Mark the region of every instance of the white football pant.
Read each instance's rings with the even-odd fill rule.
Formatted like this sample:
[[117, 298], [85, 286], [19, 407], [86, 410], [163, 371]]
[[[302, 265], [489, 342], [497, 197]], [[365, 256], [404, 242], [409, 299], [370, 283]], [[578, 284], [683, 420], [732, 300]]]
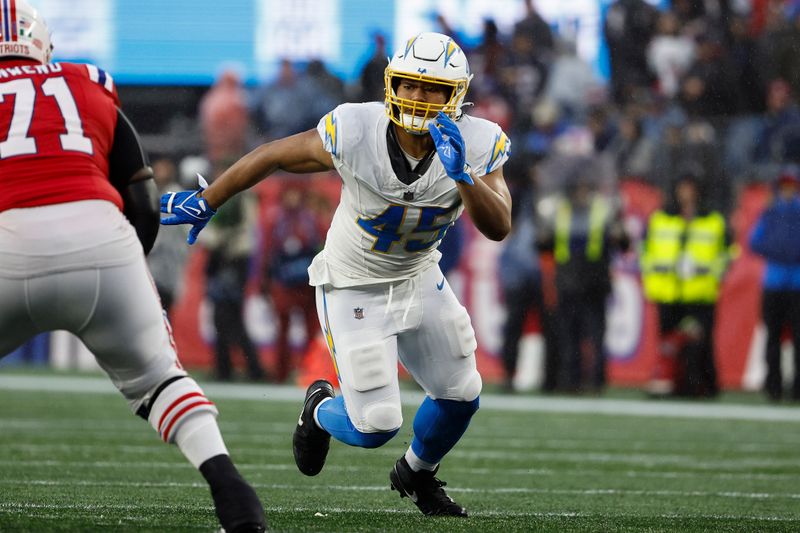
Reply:
[[0, 356], [5, 355], [40, 331], [67, 330], [79, 337], [96, 357], [98, 362], [128, 401], [134, 412], [139, 408], [147, 392], [169, 377], [187, 375], [178, 363], [170, 332], [134, 230], [117, 207], [106, 201], [91, 200], [31, 208], [6, 210], [0, 214]]
[[317, 307], [321, 326], [335, 361], [341, 389], [350, 420], [358, 430], [366, 433], [393, 430], [402, 424], [397, 366], [398, 359], [432, 399], [472, 401], [480, 394], [481, 378], [477, 371], [475, 358], [476, 340], [467, 310], [459, 303], [437, 265], [408, 280], [360, 287], [337, 288], [327, 285], [317, 287]]

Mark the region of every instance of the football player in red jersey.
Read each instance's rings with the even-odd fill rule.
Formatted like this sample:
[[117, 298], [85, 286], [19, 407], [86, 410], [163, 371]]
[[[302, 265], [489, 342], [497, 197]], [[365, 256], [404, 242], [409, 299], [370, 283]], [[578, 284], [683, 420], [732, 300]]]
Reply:
[[134, 128], [121, 112], [112, 76], [93, 65], [50, 62], [52, 48], [47, 27], [36, 11], [23, 0], [0, 0], [0, 187], [4, 191], [0, 198], [0, 356], [5, 355], [29, 338], [42, 331], [67, 330], [80, 337], [137, 414], [149, 422], [165, 442], [175, 444], [208, 481], [219, 521], [227, 532], [265, 531], [266, 525], [263, 508], [254, 490], [240, 475], [230, 459], [216, 421], [217, 409], [179, 363], [173, 340], [144, 260], [159, 227], [158, 200], [150, 169]]

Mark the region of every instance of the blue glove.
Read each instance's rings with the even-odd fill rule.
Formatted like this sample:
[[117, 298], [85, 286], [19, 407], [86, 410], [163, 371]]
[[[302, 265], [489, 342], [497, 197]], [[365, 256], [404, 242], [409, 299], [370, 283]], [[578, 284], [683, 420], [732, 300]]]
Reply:
[[462, 136], [455, 122], [448, 116], [440, 111], [435, 119], [429, 122], [428, 129], [434, 141], [437, 152], [447, 175], [456, 181], [474, 185], [473, 181], [468, 172], [470, 168], [466, 161], [466, 147]]
[[188, 244], [194, 244], [200, 232], [216, 212], [208, 204], [199, 194], [208, 187], [208, 183], [201, 175], [197, 174], [200, 188], [195, 191], [169, 192], [161, 196], [160, 204], [162, 213], [172, 214], [172, 216], [161, 219], [161, 225], [168, 225], [191, 224], [192, 226], [187, 237]]

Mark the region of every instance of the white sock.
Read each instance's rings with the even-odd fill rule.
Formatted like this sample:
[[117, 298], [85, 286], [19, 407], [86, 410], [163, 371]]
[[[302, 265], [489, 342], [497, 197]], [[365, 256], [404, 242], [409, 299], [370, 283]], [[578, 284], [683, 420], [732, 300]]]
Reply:
[[417, 472], [423, 470], [431, 471], [435, 470], [439, 463], [429, 463], [419, 458], [413, 451], [410, 446], [405, 453], [405, 458], [407, 462], [413, 471]]
[[182, 422], [175, 435], [174, 441], [186, 458], [197, 468], [205, 461], [215, 456], [222, 454], [228, 455], [228, 451], [225, 445], [214, 415], [209, 412], [199, 412]]
[[334, 399], [330, 397], [322, 399], [319, 403], [315, 408], [313, 412], [313, 418], [314, 422], [318, 428], [323, 429], [318, 419], [318, 411], [321, 406], [326, 402], [331, 400]]

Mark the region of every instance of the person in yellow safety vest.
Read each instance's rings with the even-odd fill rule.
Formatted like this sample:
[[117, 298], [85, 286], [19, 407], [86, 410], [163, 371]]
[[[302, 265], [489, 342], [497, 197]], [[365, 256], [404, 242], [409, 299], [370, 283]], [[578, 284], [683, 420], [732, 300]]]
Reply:
[[657, 395], [673, 394], [683, 396], [715, 397], [719, 391], [713, 349], [713, 331], [715, 306], [719, 296], [721, 282], [734, 251], [729, 230], [722, 213], [702, 208], [699, 178], [692, 173], [684, 173], [676, 182], [672, 192], [671, 205], [652, 214], [649, 220], [641, 256], [641, 268], [645, 297], [658, 305], [660, 340], [659, 365], [650, 386], [650, 392]]
[[[561, 363], [558, 388], [568, 392], [581, 392], [585, 390], [600, 392], [606, 384], [606, 356], [603, 345], [606, 326], [606, 301], [611, 289], [609, 266], [613, 250], [628, 250], [629, 240], [618, 212], [607, 198], [595, 190], [594, 184], [584, 176], [580, 175], [568, 182], [566, 194], [557, 201], [551, 229], [540, 242], [540, 248], [552, 250], [556, 265], [558, 347]], [[591, 370], [588, 379], [584, 379], [584, 350], [587, 346], [591, 352]]]

